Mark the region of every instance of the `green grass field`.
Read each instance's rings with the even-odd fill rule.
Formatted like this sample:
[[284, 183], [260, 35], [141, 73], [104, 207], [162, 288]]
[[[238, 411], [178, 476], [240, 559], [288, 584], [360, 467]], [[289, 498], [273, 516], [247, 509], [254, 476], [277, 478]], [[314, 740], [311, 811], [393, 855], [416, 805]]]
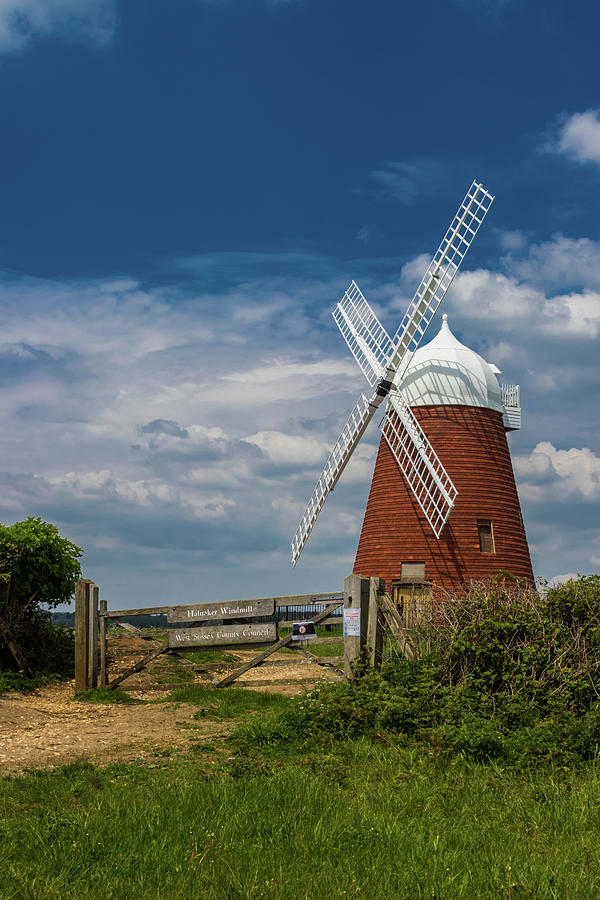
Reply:
[[[454, 760], [447, 763], [424, 750], [399, 748], [388, 739], [335, 742], [325, 751], [258, 749], [234, 741], [203, 745], [183, 759], [162, 749], [149, 764], [120, 764], [101, 769], [85, 763], [0, 780], [0, 897], [38, 900], [73, 896], [96, 900], [164, 898], [363, 898], [597, 898], [600, 894], [600, 769], [594, 764], [572, 770], [539, 767], [530, 773]], [[195, 697], [201, 715], [217, 719], [232, 716], [241, 722], [276, 715], [295, 701], [236, 689], [215, 692], [205, 689]], [[181, 688], [180, 702], [193, 700], [193, 688]]]

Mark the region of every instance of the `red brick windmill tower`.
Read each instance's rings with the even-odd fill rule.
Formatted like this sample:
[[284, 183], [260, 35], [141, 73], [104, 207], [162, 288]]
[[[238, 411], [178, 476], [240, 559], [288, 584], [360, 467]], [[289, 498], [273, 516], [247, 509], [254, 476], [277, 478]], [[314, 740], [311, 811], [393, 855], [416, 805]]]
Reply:
[[430, 582], [449, 591], [460, 590], [468, 581], [506, 571], [533, 581], [532, 569], [506, 436], [506, 432], [520, 429], [521, 415], [518, 386], [498, 385], [499, 370], [456, 339], [444, 317], [438, 336], [415, 352], [402, 383], [402, 395], [436, 452], [457, 492], [451, 514], [437, 537], [401, 473], [385, 436], [381, 441], [354, 566], [355, 573], [385, 577], [387, 585], [394, 579]]
[[438, 336], [420, 350], [419, 346], [494, 198], [479, 184], [474, 181], [423, 278], [394, 338], [390, 338], [353, 281], [332, 314], [373, 391], [371, 398], [361, 395], [328, 459], [292, 541], [292, 563], [296, 563], [320, 511], [378, 407], [386, 400], [381, 442], [355, 563], [356, 573], [384, 577], [387, 583], [396, 578], [427, 581], [452, 591], [473, 579], [505, 570], [531, 580], [533, 576], [505, 432], [520, 427], [518, 388], [500, 387], [496, 376], [500, 372], [458, 341], [450, 331], [445, 318]]

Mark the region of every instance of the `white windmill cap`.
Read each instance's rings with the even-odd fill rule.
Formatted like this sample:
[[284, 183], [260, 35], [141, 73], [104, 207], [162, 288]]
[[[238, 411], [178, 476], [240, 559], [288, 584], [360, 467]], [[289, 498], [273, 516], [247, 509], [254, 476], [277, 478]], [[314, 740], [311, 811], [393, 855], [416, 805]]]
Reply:
[[401, 392], [409, 406], [457, 405], [488, 408], [504, 413], [500, 387], [496, 375], [500, 370], [489, 364], [478, 354], [461, 343], [453, 334], [448, 325], [448, 317], [444, 313], [441, 327], [434, 339], [416, 351], [401, 383]]

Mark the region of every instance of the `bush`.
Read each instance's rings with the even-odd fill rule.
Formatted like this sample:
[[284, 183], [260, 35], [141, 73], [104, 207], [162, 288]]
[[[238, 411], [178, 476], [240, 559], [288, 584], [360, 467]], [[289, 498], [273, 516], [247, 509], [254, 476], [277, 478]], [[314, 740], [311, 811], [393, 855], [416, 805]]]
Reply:
[[60, 535], [56, 527], [37, 518], [30, 517], [26, 520], [9, 526], [0, 525], [0, 669], [22, 670], [31, 677], [33, 671], [69, 674], [72, 668], [73, 649], [72, 634], [68, 629], [53, 627], [46, 609], [70, 599], [81, 572], [79, 560], [82, 550]]
[[588, 576], [542, 593], [496, 585], [477, 588], [441, 608], [425, 636], [430, 653], [417, 660], [388, 662], [377, 673], [359, 664], [354, 682], [312, 690], [283, 715], [267, 723], [253, 723], [236, 731], [235, 740], [254, 746], [317, 746], [343, 739], [368, 736], [372, 739], [405, 743], [424, 743], [440, 753], [473, 759], [523, 763], [549, 759], [564, 765], [597, 757], [600, 738], [600, 576]]

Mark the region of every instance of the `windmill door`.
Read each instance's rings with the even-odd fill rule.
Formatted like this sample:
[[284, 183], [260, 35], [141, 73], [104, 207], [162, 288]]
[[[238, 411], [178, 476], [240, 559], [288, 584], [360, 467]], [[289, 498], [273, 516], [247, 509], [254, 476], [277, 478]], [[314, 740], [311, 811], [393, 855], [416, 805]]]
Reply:
[[425, 623], [430, 617], [432, 590], [432, 583], [427, 581], [410, 581], [403, 579], [391, 582], [391, 596], [405, 628], [410, 629]]

